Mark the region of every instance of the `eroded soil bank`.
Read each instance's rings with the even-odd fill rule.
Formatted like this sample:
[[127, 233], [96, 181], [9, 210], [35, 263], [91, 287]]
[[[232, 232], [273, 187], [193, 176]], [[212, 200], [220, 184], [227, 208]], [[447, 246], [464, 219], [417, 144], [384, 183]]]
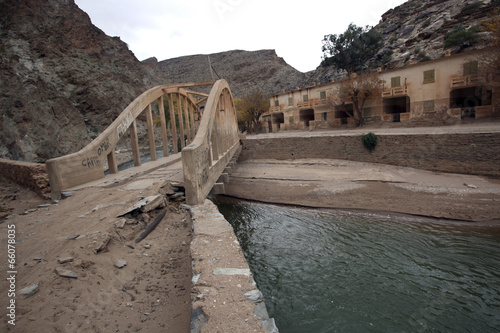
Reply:
[[364, 210], [408, 214], [450, 220], [473, 222], [500, 226], [500, 180], [470, 175], [443, 173], [389, 165], [329, 159], [307, 159], [281, 160], [261, 159], [238, 162], [234, 167], [225, 188], [227, 195], [243, 199], [272, 203], [296, 205], [312, 207]]

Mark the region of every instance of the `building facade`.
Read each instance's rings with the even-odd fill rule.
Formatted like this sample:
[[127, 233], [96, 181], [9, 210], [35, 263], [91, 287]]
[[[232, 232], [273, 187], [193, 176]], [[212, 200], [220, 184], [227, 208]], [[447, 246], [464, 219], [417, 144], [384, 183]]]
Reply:
[[[367, 100], [362, 111], [367, 123], [380, 121], [385, 122], [406, 122], [416, 120], [423, 120], [431, 122], [458, 122], [464, 119], [500, 118], [500, 78], [496, 75], [489, 75], [482, 70], [484, 51], [472, 52], [446, 56], [435, 60], [408, 65], [401, 68], [384, 71], [379, 71], [378, 75], [384, 82], [383, 92], [379, 95]], [[270, 110], [262, 116], [264, 132], [300, 129], [323, 129], [355, 126], [355, 120], [351, 118], [345, 110], [335, 107], [331, 101], [340, 82], [328, 83], [281, 93], [270, 97]]]

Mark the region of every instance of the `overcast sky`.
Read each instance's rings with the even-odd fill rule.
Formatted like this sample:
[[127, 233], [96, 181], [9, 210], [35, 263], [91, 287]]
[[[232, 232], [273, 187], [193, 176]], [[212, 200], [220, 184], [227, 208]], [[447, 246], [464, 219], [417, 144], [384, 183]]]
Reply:
[[351, 22], [359, 26], [376, 25], [384, 12], [405, 2], [405, 0], [308, 0], [304, 1], [268, 0], [103, 0], [75, 0], [78, 6], [90, 16], [92, 23], [111, 36], [118, 36], [127, 43], [138, 59], [142, 60], [154, 56], [160, 60], [195, 54], [208, 54], [238, 49], [252, 51], [264, 49], [275, 49], [278, 55], [295, 68], [303, 72], [315, 69], [321, 61], [322, 54], [321, 50], [323, 35], [343, 33]]

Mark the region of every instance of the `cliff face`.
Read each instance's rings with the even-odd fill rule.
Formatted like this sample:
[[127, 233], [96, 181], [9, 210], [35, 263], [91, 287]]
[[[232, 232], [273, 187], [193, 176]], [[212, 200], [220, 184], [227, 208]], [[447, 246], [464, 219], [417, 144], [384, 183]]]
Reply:
[[[383, 40], [383, 46], [376, 55], [367, 63], [367, 67], [388, 69], [401, 67], [406, 65], [411, 61], [415, 63], [439, 58], [445, 55], [445, 38], [455, 29], [461, 27], [466, 30], [478, 30], [471, 41], [464, 44], [447, 47], [452, 53], [463, 52], [488, 46], [490, 42], [489, 33], [481, 31], [481, 23], [491, 18], [494, 9], [500, 7], [500, 0], [478, 0], [411, 0], [385, 13], [378, 25], [374, 27], [381, 33]], [[309, 84], [314, 81], [324, 83], [340, 77], [341, 73], [332, 67], [319, 67], [310, 74]]]
[[[282, 90], [290, 90], [301, 84], [307, 77], [304, 73], [300, 72], [289, 65], [272, 50], [248, 51], [235, 50], [207, 55], [194, 55], [165, 60], [158, 63], [157, 68], [160, 72], [168, 76], [172, 82], [191, 82], [216, 80], [220, 78], [226, 79], [230, 85], [234, 98], [241, 97], [255, 89], [259, 89], [268, 94], [278, 93]], [[209, 62], [213, 69], [211, 70]]]
[[149, 87], [165, 80], [150, 68], [140, 63], [126, 45], [117, 37], [111, 38], [92, 24], [87, 14], [80, 10], [73, 0], [2, 0], [0, 4], [0, 78], [1, 85], [0, 106], [0, 157], [19, 160], [40, 162], [50, 158], [74, 152], [86, 145], [102, 131], [132, 100]]
[[[390, 68], [401, 67], [410, 61], [417, 62], [439, 58], [445, 55], [445, 38], [455, 29], [461, 26], [465, 30], [477, 29], [474, 39], [462, 45], [454, 45], [447, 47], [453, 54], [467, 50], [483, 48], [489, 44], [489, 32], [481, 32], [481, 23], [488, 19], [496, 8], [500, 5], [499, 1], [493, 2], [488, 0], [480, 1], [448, 0], [411, 0], [389, 11], [382, 16], [382, 21], [375, 27], [383, 34], [384, 46], [373, 61], [378, 61], [383, 67]], [[392, 59], [388, 61], [382, 61], [383, 57], [392, 52]]]

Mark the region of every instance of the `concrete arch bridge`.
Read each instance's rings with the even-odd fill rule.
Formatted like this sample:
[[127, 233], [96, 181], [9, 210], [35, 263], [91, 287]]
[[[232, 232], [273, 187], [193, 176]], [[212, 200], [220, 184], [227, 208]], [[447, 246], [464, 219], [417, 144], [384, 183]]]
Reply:
[[[159, 118], [163, 155], [177, 161], [182, 160], [183, 182], [186, 192], [186, 202], [191, 205], [202, 203], [240, 147], [240, 138], [238, 130], [236, 113], [229, 85], [224, 79], [213, 82], [188, 83], [157, 86], [148, 90], [135, 99], [113, 122], [106, 130], [89, 144], [78, 152], [49, 160], [46, 163], [53, 198], [59, 198], [62, 192], [82, 185], [105, 178], [105, 168], [112, 174], [119, 174], [116, 152], [117, 144], [128, 136], [129, 138], [135, 167], [141, 166], [137, 118], [145, 116], [147, 125], [147, 135], [149, 143], [149, 152], [152, 162], [157, 160], [154, 128]], [[212, 86], [210, 93], [206, 94], [190, 90], [193, 86]], [[173, 156], [169, 151], [169, 146], [173, 146]], [[168, 109], [168, 115], [165, 111], [165, 104]], [[155, 120], [153, 109], [157, 112]], [[167, 115], [171, 120], [167, 124]], [[181, 149], [179, 154], [179, 144]]]

